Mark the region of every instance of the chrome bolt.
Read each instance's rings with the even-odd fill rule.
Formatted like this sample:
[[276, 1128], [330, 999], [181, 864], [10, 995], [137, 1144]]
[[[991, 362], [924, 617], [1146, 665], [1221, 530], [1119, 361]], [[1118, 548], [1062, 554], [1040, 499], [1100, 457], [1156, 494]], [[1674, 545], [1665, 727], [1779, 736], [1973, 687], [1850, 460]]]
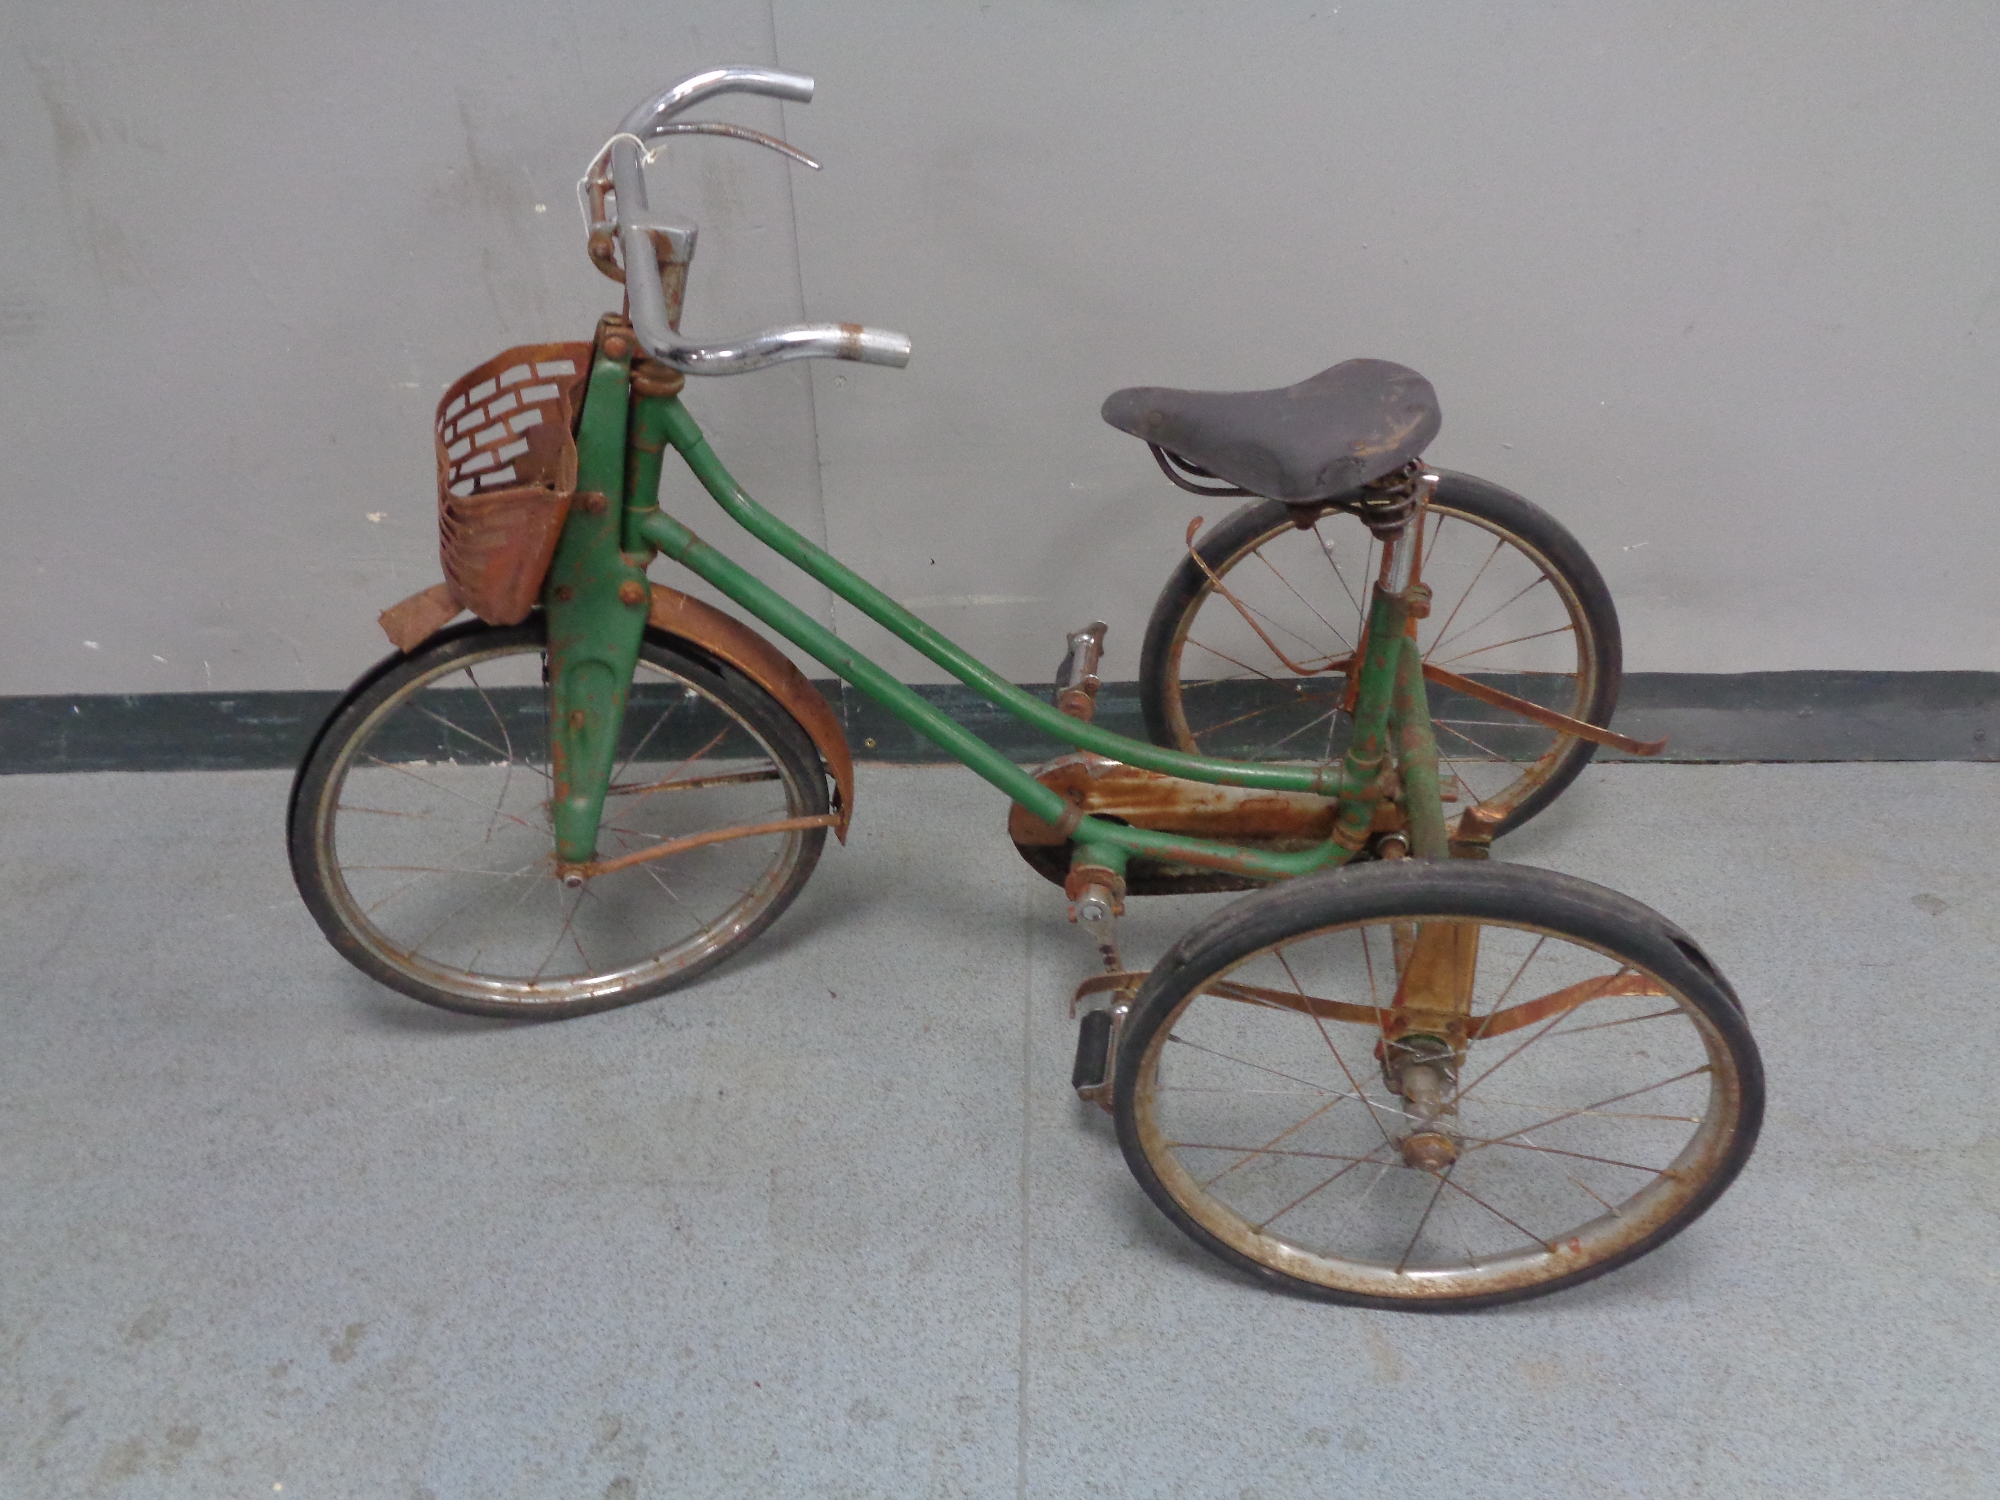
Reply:
[[1115, 914], [1115, 899], [1112, 892], [1104, 886], [1094, 884], [1085, 887], [1074, 904], [1073, 915], [1076, 921], [1092, 925], [1110, 920]]

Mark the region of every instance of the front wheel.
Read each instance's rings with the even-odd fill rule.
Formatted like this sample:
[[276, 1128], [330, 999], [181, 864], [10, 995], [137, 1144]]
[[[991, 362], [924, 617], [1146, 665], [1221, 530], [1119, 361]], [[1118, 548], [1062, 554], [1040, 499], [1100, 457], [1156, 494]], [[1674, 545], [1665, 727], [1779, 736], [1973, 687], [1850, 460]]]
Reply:
[[1696, 1219], [1736, 1177], [1754, 1147], [1764, 1103], [1761, 1063], [1736, 999], [1694, 943], [1654, 912], [1617, 893], [1553, 872], [1475, 861], [1395, 861], [1291, 881], [1238, 901], [1187, 934], [1143, 985], [1119, 1042], [1114, 1094], [1118, 1136], [1128, 1163], [1152, 1200], [1201, 1246], [1271, 1286], [1320, 1299], [1386, 1309], [1466, 1311], [1545, 1294], [1603, 1274], [1652, 1250]]
[[[545, 634], [540, 615], [517, 627], [466, 626], [447, 631], [363, 679], [329, 718], [295, 778], [289, 821], [290, 862], [302, 897], [332, 944], [362, 970], [406, 995], [452, 1010], [492, 1016], [564, 1017], [631, 1003], [686, 984], [751, 941], [794, 899], [821, 854], [824, 826], [723, 838], [595, 876], [574, 890], [559, 882], [553, 855]], [[671, 840], [826, 814], [829, 800], [818, 754], [804, 730], [767, 694], [729, 666], [697, 657], [650, 630], [641, 648], [598, 840], [601, 862]]]

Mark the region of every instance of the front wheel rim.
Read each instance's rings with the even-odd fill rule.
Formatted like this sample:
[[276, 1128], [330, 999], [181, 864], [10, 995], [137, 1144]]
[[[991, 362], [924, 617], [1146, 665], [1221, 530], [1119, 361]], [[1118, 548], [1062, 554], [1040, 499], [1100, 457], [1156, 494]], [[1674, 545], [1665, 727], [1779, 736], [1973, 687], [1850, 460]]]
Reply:
[[[721, 956], [759, 927], [791, 883], [814, 831], [791, 831], [721, 844], [605, 875], [569, 892], [557, 878], [547, 817], [546, 725], [539, 642], [514, 641], [456, 655], [400, 685], [345, 736], [313, 812], [316, 875], [340, 929], [337, 941], [376, 975], [412, 993], [478, 1008], [563, 1011], [654, 993]], [[761, 731], [692, 670], [680, 674], [649, 653], [641, 658], [598, 849], [607, 858], [689, 830], [688, 824], [751, 823], [808, 812], [795, 776]], [[399, 868], [410, 818], [436, 820], [454, 836], [425, 846], [450, 849], [445, 860]], [[436, 760], [402, 760], [374, 748], [408, 738], [418, 717], [438, 722]], [[468, 712], [427, 713], [427, 702], [457, 692]], [[653, 783], [716, 778], [722, 784], [663, 791]]]

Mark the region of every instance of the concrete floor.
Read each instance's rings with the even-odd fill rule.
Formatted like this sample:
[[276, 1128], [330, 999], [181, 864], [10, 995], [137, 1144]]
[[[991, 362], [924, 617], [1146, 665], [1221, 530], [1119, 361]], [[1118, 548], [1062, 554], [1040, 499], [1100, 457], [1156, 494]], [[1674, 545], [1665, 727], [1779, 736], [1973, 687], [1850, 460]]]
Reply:
[[[1722, 1203], [1665, 1250], [1587, 1288], [1497, 1313], [1450, 1320], [1329, 1308], [1260, 1292], [1201, 1256], [1139, 1194], [1101, 1117], [1071, 1097], [1065, 1000], [1091, 955], [1002, 837], [1000, 799], [958, 769], [864, 770], [856, 829], [763, 944], [689, 994], [546, 1027], [464, 1020], [381, 991], [331, 953], [293, 894], [279, 845], [286, 778], [270, 773], [14, 777], [0, 783], [0, 1495], [221, 1497], [1140, 1496], [1989, 1496], [1999, 1491], [2000, 1116], [1987, 1080], [1999, 1075], [2000, 767], [1959, 765], [1601, 767], [1503, 851], [1630, 891], [1695, 932], [1744, 996], [1771, 1074], [1762, 1148]], [[1127, 946], [1147, 960], [1217, 898], [1139, 905]]]

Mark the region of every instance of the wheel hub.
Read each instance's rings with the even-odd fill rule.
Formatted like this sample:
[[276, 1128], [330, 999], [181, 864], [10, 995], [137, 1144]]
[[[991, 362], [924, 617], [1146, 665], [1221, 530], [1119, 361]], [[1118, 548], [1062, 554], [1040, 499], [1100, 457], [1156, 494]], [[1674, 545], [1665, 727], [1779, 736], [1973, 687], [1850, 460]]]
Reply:
[[1384, 1072], [1389, 1088], [1407, 1101], [1406, 1119], [1411, 1127], [1397, 1143], [1404, 1165], [1415, 1169], [1438, 1173], [1457, 1161], [1460, 1147], [1454, 1129], [1456, 1113], [1457, 1057], [1448, 1044], [1440, 1038], [1410, 1035], [1385, 1048]]

